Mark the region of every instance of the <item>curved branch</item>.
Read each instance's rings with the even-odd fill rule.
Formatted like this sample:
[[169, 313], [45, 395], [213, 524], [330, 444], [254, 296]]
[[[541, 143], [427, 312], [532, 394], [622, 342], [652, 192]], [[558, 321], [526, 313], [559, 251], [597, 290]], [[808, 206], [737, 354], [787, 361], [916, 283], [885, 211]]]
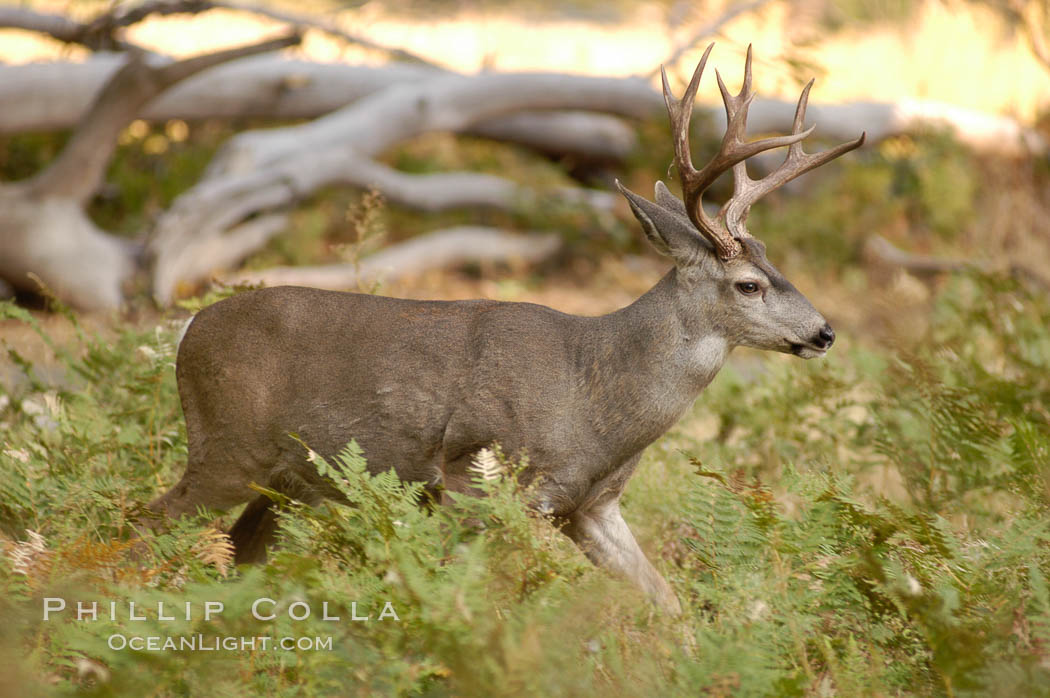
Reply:
[[64, 16], [40, 12], [23, 7], [0, 7], [0, 27], [26, 30], [46, 34], [59, 41], [81, 45], [92, 50], [130, 50], [138, 47], [118, 39], [109, 34], [100, 34], [92, 29], [92, 25], [76, 22]]
[[[376, 67], [318, 63], [264, 54], [235, 61], [204, 71], [174, 86], [145, 105], [136, 118], [162, 122], [172, 119], [195, 120], [254, 117], [273, 119], [306, 119], [324, 115], [392, 84], [423, 81], [435, 75], [433, 70], [419, 65], [395, 64]], [[102, 52], [83, 62], [61, 62], [0, 66], [0, 129], [2, 133], [71, 128], [87, 110], [98, 91], [127, 60], [127, 55]], [[619, 161], [627, 157], [637, 143], [636, 131], [617, 117], [589, 112], [532, 111], [506, 115], [482, 121], [467, 128], [464, 133], [521, 145], [555, 156], [568, 155], [590, 160]]]
[[[540, 195], [534, 190], [498, 176], [469, 172], [453, 172], [430, 174], [408, 174], [368, 159], [351, 157], [346, 159], [334, 158], [311, 171], [309, 180], [297, 178], [297, 187], [302, 191], [311, 191], [333, 184], [346, 184], [362, 188], [378, 190], [390, 201], [428, 212], [437, 212], [455, 208], [482, 207], [511, 211], [535, 204]], [[553, 191], [554, 196], [602, 210], [612, 210], [616, 198], [607, 192], [570, 187]]]
[[83, 205], [97, 190], [103, 179], [120, 131], [131, 122], [144, 104], [173, 84], [191, 75], [224, 62], [259, 53], [272, 51], [299, 43], [300, 35], [294, 34], [261, 43], [203, 55], [157, 66], [149, 64], [141, 54], [134, 52], [128, 61], [107, 83], [83, 118], [72, 138], [56, 159], [29, 182], [30, 192], [35, 195], [64, 197]]
[[419, 83], [399, 84], [371, 94], [352, 104], [306, 124], [276, 130], [243, 132], [230, 140], [209, 165], [208, 176], [212, 177], [235, 173], [239, 168], [256, 169], [272, 166], [286, 159], [293, 160], [306, 153], [327, 152], [335, 145], [371, 157], [402, 141], [428, 131], [462, 131], [480, 122], [524, 110], [547, 110], [582, 109], [639, 118], [647, 116], [662, 108], [662, 99], [649, 83], [639, 78], [600, 78], [548, 73], [521, 73], [517, 74], [441, 75]]
[[636, 131], [619, 118], [604, 114], [580, 111], [525, 111], [479, 122], [465, 129], [466, 133], [499, 141], [516, 143], [542, 153], [556, 156], [568, 154], [593, 159], [621, 161], [626, 158], [637, 145]]
[[461, 226], [424, 234], [380, 251], [359, 262], [308, 267], [278, 267], [257, 271], [246, 271], [224, 277], [223, 282], [233, 284], [300, 285], [339, 290], [371, 285], [377, 281], [391, 281], [419, 274], [426, 271], [474, 263], [514, 262], [534, 264], [550, 258], [561, 249], [562, 241], [557, 235], [536, 233], [525, 235], [514, 234], [491, 228], [475, 226]]
[[[512, 211], [527, 205], [535, 205], [541, 195], [533, 190], [497, 176], [466, 172], [417, 175], [404, 173], [351, 153], [337, 152], [317, 157], [306, 167], [295, 168], [289, 163], [281, 167], [200, 183], [192, 190], [194, 195], [184, 194], [159, 220], [148, 249], [154, 261], [153, 290], [157, 302], [163, 305], [169, 303], [179, 282], [196, 282], [218, 267], [211, 257], [214, 249], [236, 229], [240, 221], [257, 212], [289, 207], [317, 189], [334, 184], [347, 184], [380, 191], [391, 201], [429, 211], [437, 211], [460, 207], [489, 207]], [[617, 199], [609, 192], [572, 188], [551, 191], [551, 196], [599, 210], [611, 210]]]
[[297, 28], [309, 28], [318, 30], [352, 44], [384, 54], [396, 60], [428, 66], [439, 70], [444, 69], [433, 61], [406, 50], [381, 44], [362, 36], [344, 31], [333, 22], [328, 22], [306, 15], [293, 14], [254, 4], [219, 0], [152, 0], [127, 9], [118, 5], [87, 23], [80, 23], [60, 15], [39, 12], [21, 7], [0, 7], [0, 27], [18, 28], [46, 34], [62, 42], [81, 45], [94, 51], [143, 49], [118, 37], [119, 30], [140, 22], [152, 15], [197, 14], [213, 9], [222, 9], [253, 14], [289, 24]]
[[81, 45], [94, 51], [107, 50], [145, 50], [118, 37], [118, 30], [139, 23], [150, 15], [195, 14], [211, 9], [211, 3], [206, 0], [151, 0], [127, 9], [116, 3], [109, 12], [102, 13], [87, 23], [76, 22], [63, 16], [38, 12], [25, 8], [0, 8], [0, 27], [18, 28], [47, 34], [60, 41]]
[[8, 28], [21, 29], [47, 34], [60, 41], [71, 43], [81, 43], [80, 36], [86, 26], [60, 15], [39, 12], [23, 7], [0, 7], [0, 27]]

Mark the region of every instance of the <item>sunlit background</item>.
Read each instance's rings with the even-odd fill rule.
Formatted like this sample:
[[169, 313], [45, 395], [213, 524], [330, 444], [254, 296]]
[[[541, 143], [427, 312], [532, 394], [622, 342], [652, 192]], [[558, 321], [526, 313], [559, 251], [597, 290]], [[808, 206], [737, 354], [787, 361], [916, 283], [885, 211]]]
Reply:
[[[793, 98], [799, 84], [817, 73], [821, 99], [831, 101], [866, 99], [892, 101], [907, 97], [936, 100], [1031, 120], [1050, 96], [1046, 72], [1032, 55], [1022, 34], [988, 3], [932, 0], [911, 2], [865, 0], [843, 3], [806, 1], [769, 2], [728, 22], [718, 31], [720, 68], [727, 78], [739, 76], [742, 53], [750, 42], [757, 51], [756, 88], [764, 94]], [[679, 42], [725, 9], [721, 2], [701, 2], [544, 4], [537, 2], [449, 2], [385, 3], [374, 1], [347, 8], [348, 3], [271, 1], [263, 4], [278, 10], [320, 15], [344, 30], [389, 46], [404, 48], [455, 70], [553, 70], [595, 75], [651, 74]], [[194, 16], [153, 17], [130, 29], [129, 39], [170, 55], [183, 56], [249, 42], [285, 25], [280, 22], [222, 9]], [[27, 32], [0, 29], [0, 60], [14, 63], [83, 56], [85, 52]], [[288, 52], [321, 61], [380, 62], [382, 58], [310, 29], [302, 46]], [[54, 2], [33, 0], [32, 7], [88, 18], [106, 3], [77, 0]], [[695, 46], [681, 58], [681, 65], [692, 65], [703, 46]]]

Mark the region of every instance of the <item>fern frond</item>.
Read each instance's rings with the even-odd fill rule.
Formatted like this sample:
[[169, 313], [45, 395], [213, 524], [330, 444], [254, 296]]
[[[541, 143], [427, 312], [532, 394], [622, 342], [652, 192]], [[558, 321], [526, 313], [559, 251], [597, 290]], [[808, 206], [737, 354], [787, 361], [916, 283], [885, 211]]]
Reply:
[[475, 454], [470, 467], [470, 470], [476, 473], [482, 478], [487, 481], [492, 481], [500, 479], [505, 471], [504, 467], [492, 449], [488, 448], [482, 448]]
[[74, 544], [62, 550], [59, 554], [63, 570], [68, 569], [79, 572], [89, 572], [95, 575], [107, 575], [115, 571], [135, 544], [134, 541], [116, 539], [103, 542], [93, 540], [87, 536], [83, 536]]
[[51, 558], [53, 553], [48, 549], [45, 538], [35, 531], [26, 529], [27, 540], [15, 542], [7, 552], [8, 557], [12, 564], [12, 571], [28, 578], [31, 584], [43, 576], [50, 567]]
[[229, 570], [233, 564], [235, 551], [232, 541], [228, 535], [213, 528], [209, 528], [202, 531], [191, 549], [198, 560], [215, 568], [223, 578], [226, 578]]

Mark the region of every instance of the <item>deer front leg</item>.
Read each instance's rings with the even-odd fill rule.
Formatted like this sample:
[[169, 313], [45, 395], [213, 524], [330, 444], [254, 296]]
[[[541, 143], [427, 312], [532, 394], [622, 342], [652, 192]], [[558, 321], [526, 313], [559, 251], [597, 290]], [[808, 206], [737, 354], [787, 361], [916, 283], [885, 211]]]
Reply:
[[675, 615], [681, 615], [680, 603], [669, 585], [647, 559], [621, 515], [618, 497], [609, 501], [599, 503], [589, 509], [575, 512], [568, 519], [568, 524], [562, 529], [582, 550], [593, 563], [628, 579], [636, 584], [652, 597], [661, 608]]

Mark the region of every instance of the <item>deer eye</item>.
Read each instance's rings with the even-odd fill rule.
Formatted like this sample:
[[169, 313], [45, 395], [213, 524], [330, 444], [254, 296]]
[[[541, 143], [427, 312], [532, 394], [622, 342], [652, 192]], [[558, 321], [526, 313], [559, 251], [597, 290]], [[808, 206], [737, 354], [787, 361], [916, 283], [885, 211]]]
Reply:
[[752, 295], [756, 293], [760, 290], [760, 286], [755, 282], [746, 281], [748, 282], [741, 282], [736, 285], [738, 290], [745, 295]]

